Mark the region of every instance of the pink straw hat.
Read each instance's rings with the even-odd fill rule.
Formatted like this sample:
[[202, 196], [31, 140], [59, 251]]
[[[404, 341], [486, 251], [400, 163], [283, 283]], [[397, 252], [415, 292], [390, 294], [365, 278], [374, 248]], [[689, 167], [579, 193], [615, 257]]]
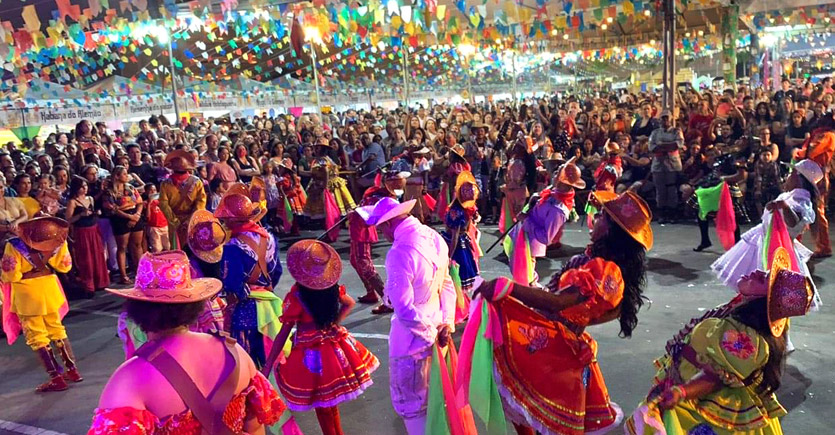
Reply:
[[203, 301], [217, 294], [222, 289], [222, 283], [216, 278], [204, 278], [192, 279], [191, 274], [189, 260], [184, 252], [178, 250], [155, 253], [146, 253], [139, 261], [134, 288], [128, 289], [122, 289], [106, 288], [108, 292], [130, 299], [162, 303], [187, 303]]

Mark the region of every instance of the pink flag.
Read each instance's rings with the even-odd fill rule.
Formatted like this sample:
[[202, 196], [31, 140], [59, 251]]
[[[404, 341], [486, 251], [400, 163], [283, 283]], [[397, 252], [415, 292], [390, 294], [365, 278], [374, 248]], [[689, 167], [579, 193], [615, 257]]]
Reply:
[[[325, 213], [325, 225], [328, 229], [332, 227], [339, 221], [341, 214], [333, 194], [330, 190], [326, 189], [324, 191]], [[339, 238], [340, 228], [338, 227], [330, 231], [327, 237], [332, 244], [334, 242]]]
[[736, 243], [734, 235], [737, 228], [737, 224], [735, 218], [734, 208], [727, 184], [723, 183], [720, 199], [719, 206], [715, 220], [717, 234], [724, 249], [728, 250]]

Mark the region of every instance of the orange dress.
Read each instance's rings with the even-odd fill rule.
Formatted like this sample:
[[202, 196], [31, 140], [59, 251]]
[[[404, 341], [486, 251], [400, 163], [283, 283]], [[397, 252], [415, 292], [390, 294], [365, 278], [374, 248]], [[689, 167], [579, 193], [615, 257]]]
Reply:
[[[371, 373], [379, 367], [379, 360], [360, 343], [342, 326], [335, 324], [323, 329], [316, 328], [313, 317], [306, 310], [299, 296], [297, 287], [293, 286], [284, 301], [283, 311], [280, 321], [285, 325], [295, 324], [306, 327], [298, 328], [293, 338], [292, 350], [286, 362], [277, 368], [276, 377], [277, 384], [290, 410], [299, 412], [320, 408], [332, 407], [356, 398], [372, 385]], [[345, 287], [340, 285], [340, 296], [345, 294]]]
[[618, 265], [596, 257], [578, 268], [567, 270], [560, 278], [558, 291], [574, 285], [589, 299], [583, 303], [560, 311], [559, 321], [552, 320], [512, 298], [505, 298], [494, 303], [502, 326], [503, 345], [494, 348], [494, 359], [499, 390], [509, 417], [516, 422], [527, 425], [544, 434], [580, 435], [616, 424], [622, 416], [619, 407], [610, 401], [603, 376], [597, 361], [597, 343], [584, 329], [591, 321], [619, 305], [623, 295], [623, 282]]
[[[199, 435], [205, 432], [190, 410], [174, 415], [161, 418], [146, 410], [141, 410], [129, 407], [117, 408], [96, 408], [91, 427], [86, 435], [142, 435], [159, 434], [182, 435]], [[249, 386], [231, 400], [224, 411], [223, 421], [234, 433], [243, 433], [244, 421], [254, 416], [262, 424], [267, 426], [276, 424], [285, 410], [285, 406], [266, 378], [258, 372], [250, 382]]]

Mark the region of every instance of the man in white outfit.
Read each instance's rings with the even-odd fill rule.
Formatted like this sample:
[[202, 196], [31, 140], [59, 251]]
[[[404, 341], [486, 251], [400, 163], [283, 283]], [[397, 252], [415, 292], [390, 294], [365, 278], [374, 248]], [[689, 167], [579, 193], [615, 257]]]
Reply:
[[374, 205], [356, 209], [368, 225], [375, 225], [393, 245], [386, 257], [386, 270], [387, 278], [384, 291], [386, 301], [393, 309], [389, 342], [391, 399], [395, 410], [404, 420], [409, 435], [423, 435], [425, 431], [430, 367], [432, 347], [437, 340], [441, 346], [446, 346], [454, 329], [454, 318], [456, 295], [449, 273], [449, 258], [448, 247], [441, 235], [409, 214], [415, 203], [415, 199], [401, 204], [391, 198], [383, 198]]

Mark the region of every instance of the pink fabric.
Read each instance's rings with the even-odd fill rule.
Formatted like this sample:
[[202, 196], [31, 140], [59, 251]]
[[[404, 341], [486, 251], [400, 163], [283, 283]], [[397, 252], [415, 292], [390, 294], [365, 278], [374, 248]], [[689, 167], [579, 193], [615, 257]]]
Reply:
[[477, 434], [471, 409], [467, 403], [459, 400], [456, 396], [453, 384], [457, 381], [457, 377], [458, 358], [454, 343], [450, 341], [448, 345], [448, 350], [450, 358], [450, 365], [448, 368], [445, 358], [443, 358], [440, 347], [436, 342], [436, 356], [437, 354], [441, 373], [441, 381], [444, 399], [447, 411], [447, 415], [450, 431], [450, 435], [458, 435]]
[[423, 195], [424, 202], [426, 203], [427, 209], [432, 210], [434, 210], [437, 204], [437, 202], [435, 198], [429, 194], [428, 193]]
[[303, 433], [293, 417], [289, 417], [291, 418], [281, 426], [282, 435], [303, 435]]
[[461, 340], [458, 368], [458, 375], [456, 390], [456, 402], [460, 404], [468, 403], [473, 353], [476, 337], [482, 321], [482, 305], [484, 302], [483, 297], [478, 294], [471, 305], [470, 318]]
[[767, 260], [769, 266], [772, 262], [776, 250], [780, 247], [784, 248], [788, 252], [791, 263], [791, 270], [798, 272], [800, 271], [794, 247], [794, 244], [788, 232], [788, 230], [781, 213], [777, 212], [772, 214], [772, 232], [769, 244], [765, 249], [768, 249], [768, 255]]
[[737, 227], [735, 216], [734, 208], [728, 188], [727, 183], [723, 183], [719, 206], [715, 220], [717, 234], [724, 249], [728, 250], [736, 243], [734, 233]]
[[[330, 228], [337, 223], [341, 215], [334, 196], [330, 190], [326, 189], [324, 191], [325, 215], [325, 227]], [[335, 242], [338, 238], [340, 233], [340, 229], [338, 227], [330, 231], [327, 238], [331, 242]]]
[[485, 337], [492, 341], [495, 347], [501, 346], [503, 343], [503, 339], [501, 325], [497, 312], [492, 304], [488, 304], [488, 321], [487, 328], [485, 332]]
[[523, 225], [517, 233], [516, 239], [513, 246], [510, 260], [511, 264], [511, 269], [514, 281], [527, 285], [533, 280], [533, 270], [531, 270], [531, 258], [529, 246], [525, 234]]
[[303, 113], [304, 108], [302, 107], [290, 107], [289, 110], [290, 114], [295, 118], [299, 118]]

